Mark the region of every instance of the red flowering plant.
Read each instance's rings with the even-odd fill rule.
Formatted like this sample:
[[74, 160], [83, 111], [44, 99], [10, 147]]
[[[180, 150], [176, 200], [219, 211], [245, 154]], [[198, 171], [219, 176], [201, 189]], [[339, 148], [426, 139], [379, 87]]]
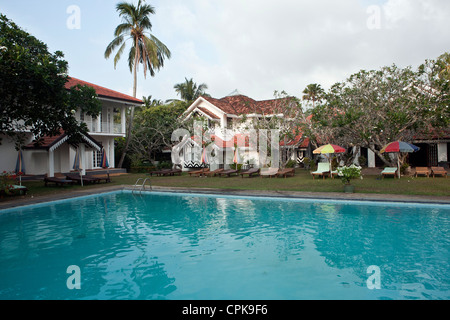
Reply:
[[4, 172], [0, 173], [0, 191], [5, 191], [5, 193], [9, 194], [14, 187], [14, 185], [13, 187], [16, 177], [16, 175], [12, 172], [2, 171]]

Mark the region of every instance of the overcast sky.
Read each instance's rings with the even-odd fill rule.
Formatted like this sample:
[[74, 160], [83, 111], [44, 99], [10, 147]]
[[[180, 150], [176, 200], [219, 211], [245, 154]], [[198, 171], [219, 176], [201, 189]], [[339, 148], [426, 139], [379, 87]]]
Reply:
[[[157, 11], [151, 18], [153, 25], [152, 33], [168, 46], [172, 53], [172, 57], [154, 78], [140, 76], [138, 86], [138, 97], [151, 95], [155, 98], [163, 100], [177, 98], [173, 86], [187, 78], [193, 78], [196, 83], [207, 83], [211, 95], [216, 98], [224, 97], [236, 89], [247, 96], [259, 100], [273, 98], [273, 90], [285, 90], [288, 94], [300, 97], [303, 90], [309, 83], [319, 83], [326, 89], [335, 82], [343, 81], [352, 74], [362, 69], [374, 69], [395, 63], [400, 66], [417, 66], [427, 59], [434, 59], [445, 52], [450, 52], [450, 0], [220, 0], [147, 0]], [[112, 59], [104, 60], [104, 50], [113, 37], [113, 31], [121, 21], [114, 9], [119, 0], [0, 0], [0, 11], [24, 29], [46, 43], [51, 51], [62, 50], [69, 65], [71, 76], [128, 94], [132, 93], [133, 78], [127, 66], [126, 56], [115, 71]], [[78, 16], [71, 6], [79, 8]]]

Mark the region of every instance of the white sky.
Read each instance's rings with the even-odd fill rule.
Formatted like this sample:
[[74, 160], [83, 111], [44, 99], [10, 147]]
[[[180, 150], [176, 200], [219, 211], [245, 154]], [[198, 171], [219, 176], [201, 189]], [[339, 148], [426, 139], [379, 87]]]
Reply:
[[[191, 77], [198, 83], [206, 83], [209, 87], [208, 91], [213, 97], [220, 98], [237, 89], [242, 93], [257, 100], [273, 98], [273, 90], [285, 90], [288, 94], [300, 97], [303, 90], [309, 83], [319, 83], [326, 89], [335, 82], [343, 81], [352, 74], [362, 69], [374, 69], [395, 63], [400, 66], [416, 66], [428, 59], [434, 59], [444, 52], [450, 52], [450, 0], [440, 0], [239, 0], [146, 0], [157, 9], [152, 19], [153, 27], [152, 33], [168, 46], [172, 53], [172, 59], [166, 61], [165, 66], [154, 78], [139, 78], [138, 97], [151, 95], [155, 98], [163, 100], [177, 97], [173, 86]], [[51, 51], [62, 50], [69, 64], [71, 76], [125, 93], [132, 94], [133, 78], [127, 66], [126, 54], [115, 71], [112, 59], [105, 60], [103, 54], [107, 45], [113, 38], [113, 30], [121, 22], [114, 8], [119, 0], [0, 0], [0, 11], [24, 29], [46, 43]], [[74, 4], [80, 8], [80, 29], [69, 29], [66, 22], [72, 15], [67, 13], [67, 8]]]

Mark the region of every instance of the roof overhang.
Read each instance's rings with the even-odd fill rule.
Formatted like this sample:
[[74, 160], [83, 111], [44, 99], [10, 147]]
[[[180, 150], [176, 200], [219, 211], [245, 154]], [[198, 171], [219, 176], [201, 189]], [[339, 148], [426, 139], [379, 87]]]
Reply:
[[[49, 144], [47, 145], [35, 145], [31, 144], [22, 148], [25, 150], [42, 150], [52, 152], [59, 148], [60, 147], [69, 140], [69, 137], [65, 132]], [[100, 152], [103, 148], [102, 144], [89, 135], [88, 134], [86, 135], [82, 134], [83, 143]], [[76, 147], [78, 146], [73, 146]]]

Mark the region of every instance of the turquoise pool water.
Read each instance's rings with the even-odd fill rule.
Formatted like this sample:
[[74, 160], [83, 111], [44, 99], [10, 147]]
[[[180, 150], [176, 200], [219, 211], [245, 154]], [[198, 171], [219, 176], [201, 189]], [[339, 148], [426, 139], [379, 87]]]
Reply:
[[[10, 210], [0, 211], [0, 299], [275, 299], [450, 299], [450, 294], [450, 206], [434, 205], [300, 200], [157, 193], [136, 195], [123, 191]], [[67, 270], [69, 266], [78, 266], [78, 271]], [[80, 289], [69, 285], [76, 283], [80, 279]]]

